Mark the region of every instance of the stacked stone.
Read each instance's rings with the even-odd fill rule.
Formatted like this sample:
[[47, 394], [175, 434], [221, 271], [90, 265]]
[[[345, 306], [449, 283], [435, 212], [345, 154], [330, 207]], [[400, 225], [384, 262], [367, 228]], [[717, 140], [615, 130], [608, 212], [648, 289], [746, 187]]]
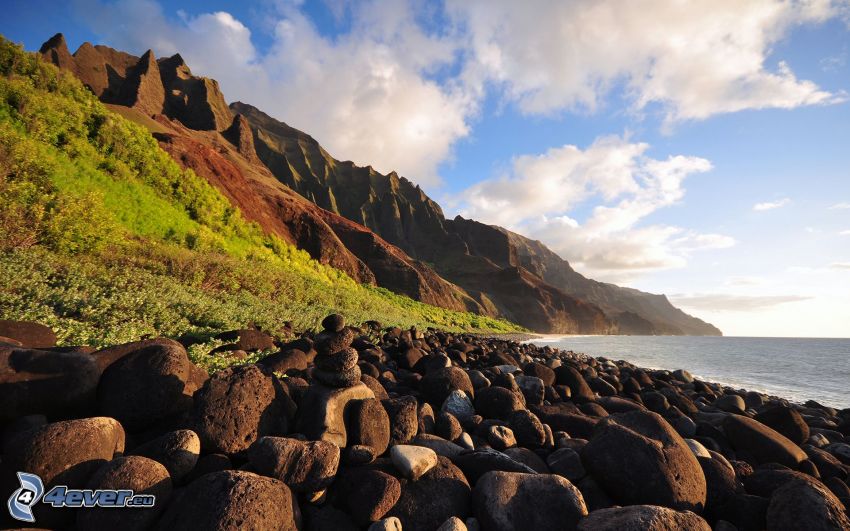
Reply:
[[313, 378], [320, 383], [330, 387], [339, 388], [352, 387], [360, 381], [361, 371], [358, 365], [358, 353], [351, 345], [354, 339], [354, 332], [345, 326], [344, 318], [338, 314], [330, 314], [321, 323], [324, 330], [316, 338], [316, 349], [318, 353], [314, 360], [315, 367], [312, 372]]

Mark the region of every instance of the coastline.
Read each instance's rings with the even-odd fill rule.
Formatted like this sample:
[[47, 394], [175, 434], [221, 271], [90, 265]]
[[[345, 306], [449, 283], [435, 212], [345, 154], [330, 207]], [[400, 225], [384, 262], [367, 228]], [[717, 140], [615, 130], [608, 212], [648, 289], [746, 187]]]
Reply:
[[[807, 528], [850, 527], [843, 494], [850, 469], [850, 409], [836, 410], [814, 402], [799, 404], [750, 390], [738, 390], [696, 378], [686, 370], [653, 370], [633, 364], [507, 338], [401, 328], [370, 330], [346, 327], [342, 316], [331, 315], [322, 320], [322, 331], [280, 341], [257, 329], [237, 330], [220, 335], [227, 343], [205, 353], [163, 337], [93, 350], [3, 343], [0, 355], [15, 370], [4, 374], [9, 403], [1, 410], [8, 440], [2, 462], [23, 471], [72, 470], [67, 476], [45, 475], [47, 488], [59, 481], [79, 489], [110, 472], [168, 479], [181, 493], [181, 504], [167, 504], [155, 524], [160, 528], [212, 527], [235, 519], [255, 528], [316, 528], [328, 520], [337, 528], [432, 530], [456, 521], [465, 528], [508, 529], [493, 522], [521, 521], [530, 528], [596, 529], [601, 525], [629, 527], [650, 518], [670, 528], [707, 529], [788, 524], [803, 514]], [[59, 510], [36, 515], [60, 528], [73, 524], [74, 513]], [[255, 498], [242, 498], [245, 488], [285, 509], [267, 512]], [[77, 466], [93, 455], [102, 455], [103, 472]], [[111, 510], [113, 529], [133, 514]], [[520, 492], [517, 504], [505, 498], [504, 492]]]

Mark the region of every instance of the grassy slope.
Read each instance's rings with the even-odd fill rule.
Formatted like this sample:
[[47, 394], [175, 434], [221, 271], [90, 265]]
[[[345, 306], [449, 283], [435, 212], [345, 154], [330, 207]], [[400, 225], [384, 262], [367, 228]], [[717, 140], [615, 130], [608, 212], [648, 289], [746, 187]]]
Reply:
[[0, 318], [39, 320], [56, 329], [62, 343], [102, 345], [153, 335], [176, 336], [190, 334], [203, 337], [252, 322], [273, 331], [288, 320], [298, 328], [314, 326], [329, 311], [340, 311], [353, 322], [374, 318], [386, 324], [429, 326], [475, 331], [512, 331], [520, 328], [506, 322], [425, 305], [378, 288], [359, 285], [343, 273], [313, 261], [309, 256], [248, 222], [205, 180], [179, 167], [158, 146], [148, 131], [106, 108], [75, 79], [0, 37], [0, 206]]

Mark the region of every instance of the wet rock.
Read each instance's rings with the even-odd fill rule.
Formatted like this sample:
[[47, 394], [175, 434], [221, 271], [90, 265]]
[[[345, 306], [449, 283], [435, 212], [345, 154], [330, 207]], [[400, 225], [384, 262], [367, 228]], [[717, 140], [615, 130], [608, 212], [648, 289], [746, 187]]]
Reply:
[[778, 432], [796, 444], [801, 445], [810, 437], [810, 430], [800, 414], [795, 410], [787, 406], [779, 405], [766, 410], [756, 415], [755, 420], [756, 420]]
[[248, 450], [248, 458], [254, 470], [261, 474], [281, 480], [295, 492], [315, 492], [324, 489], [334, 480], [340, 462], [340, 450], [334, 443], [323, 441], [313, 441], [305, 442], [289, 438], [267, 436], [259, 439]]
[[285, 434], [288, 428], [287, 405], [290, 400], [283, 387], [272, 377], [266, 375], [255, 365], [247, 365], [220, 370], [194, 395], [194, 403], [189, 418], [189, 426], [198, 434], [204, 451], [238, 455], [246, 450], [259, 438], [266, 435]]
[[195, 466], [198, 460], [201, 447], [200, 440], [197, 434], [190, 430], [177, 430], [165, 434], [155, 439], [134, 448], [130, 453], [152, 459], [162, 464], [168, 471], [169, 475], [174, 482], [180, 482]]
[[132, 490], [136, 495], [143, 494], [156, 496], [154, 507], [139, 509], [92, 508], [80, 510], [77, 519], [77, 527], [80, 531], [110, 529], [118, 529], [131, 531], [149, 529], [161, 512], [168, 503], [173, 490], [171, 478], [163, 465], [149, 458], [138, 456], [120, 457], [105, 464], [97, 470], [88, 483], [87, 487], [94, 490]]
[[776, 462], [794, 468], [807, 457], [802, 449], [780, 433], [757, 421], [740, 415], [730, 415], [723, 422], [723, 431], [735, 450], [749, 452], [760, 463]]
[[204, 475], [189, 484], [166, 509], [156, 528], [162, 531], [190, 531], [198, 529], [273, 529], [285, 531], [296, 531], [300, 512], [295, 498], [288, 487], [281, 481], [249, 472], [228, 470]]
[[340, 447], [345, 447], [347, 443], [347, 431], [345, 423], [346, 413], [357, 400], [374, 399], [374, 395], [368, 387], [361, 383], [355, 386], [344, 388], [331, 388], [318, 385], [312, 385], [302, 399], [296, 418], [296, 431], [305, 435], [308, 439], [329, 441]]
[[526, 375], [540, 378], [546, 386], [550, 386], [554, 385], [556, 378], [555, 372], [549, 367], [540, 363], [534, 362], [526, 364], [523, 368], [523, 371]]
[[648, 505], [634, 505], [625, 507], [602, 509], [591, 512], [587, 517], [579, 523], [578, 530], [586, 531], [670, 531], [679, 529], [693, 531], [711, 531], [711, 526], [701, 517], [690, 511], [678, 511], [663, 507]]
[[551, 474], [528, 474], [494, 471], [483, 475], [475, 485], [473, 495], [476, 517], [485, 529], [497, 531], [510, 531], [526, 529], [548, 530], [575, 529], [579, 521], [588, 514], [581, 492], [571, 483], [562, 477]]
[[619, 504], [653, 504], [679, 509], [701, 511], [706, 501], [706, 482], [698, 461], [684, 441], [661, 416], [645, 410], [612, 415], [600, 422], [588, 444], [582, 450], [584, 465], [594, 478]]

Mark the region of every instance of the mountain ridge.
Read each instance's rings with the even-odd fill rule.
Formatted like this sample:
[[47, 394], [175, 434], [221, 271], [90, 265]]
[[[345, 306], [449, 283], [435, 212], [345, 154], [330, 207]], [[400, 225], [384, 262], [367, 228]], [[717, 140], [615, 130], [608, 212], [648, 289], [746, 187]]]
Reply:
[[384, 175], [370, 167], [334, 159], [314, 138], [241, 101], [227, 105], [216, 80], [194, 76], [180, 55], [157, 59], [150, 50], [138, 57], [100, 45], [83, 44], [72, 56], [60, 33], [41, 46], [41, 55], [63, 69], [71, 71], [103, 101], [149, 127], [160, 144], [182, 166], [189, 167], [219, 188], [246, 217], [303, 249], [320, 261], [341, 269], [360, 282], [376, 284], [430, 304], [506, 318], [537, 331], [556, 333], [606, 333], [719, 335], [720, 330], [675, 308], [665, 297], [587, 279], [541, 243], [499, 227], [461, 218], [446, 219], [440, 206], [417, 185], [394, 172]]

